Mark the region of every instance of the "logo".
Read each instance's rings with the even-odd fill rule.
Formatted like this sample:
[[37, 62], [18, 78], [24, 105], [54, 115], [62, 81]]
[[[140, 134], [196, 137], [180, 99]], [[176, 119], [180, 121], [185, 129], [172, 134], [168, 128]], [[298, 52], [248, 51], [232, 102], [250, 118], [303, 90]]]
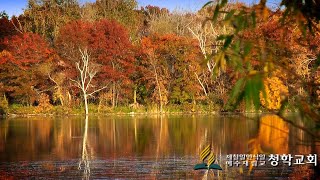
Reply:
[[[205, 149], [201, 151], [200, 156], [200, 160], [203, 162], [199, 164], [197, 164], [194, 166], [194, 170], [205, 169], [209, 170], [211, 169], [222, 170], [222, 169], [219, 164], [214, 164], [214, 163], [216, 160], [215, 156], [213, 152], [211, 152], [211, 145], [208, 145], [208, 146], [204, 148]], [[207, 158], [207, 163], [205, 163], [205, 161]]]

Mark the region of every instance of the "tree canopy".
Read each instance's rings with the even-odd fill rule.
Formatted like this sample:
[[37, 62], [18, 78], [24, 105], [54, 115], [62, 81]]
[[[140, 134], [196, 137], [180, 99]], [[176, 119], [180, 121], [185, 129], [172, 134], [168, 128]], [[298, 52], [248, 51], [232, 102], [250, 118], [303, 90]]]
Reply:
[[[231, 3], [226, 0], [208, 2], [199, 12], [171, 12], [167, 9], [150, 5], [139, 9], [135, 0], [124, 0], [116, 1], [102, 0], [82, 4], [77, 1], [30, 0], [24, 12], [20, 16], [9, 19], [3, 11], [0, 21], [0, 62], [3, 66], [1, 78], [1, 93], [6, 95], [11, 103], [16, 102], [21, 103], [22, 91], [33, 92], [32, 98], [27, 103], [36, 105], [41, 94], [46, 94], [52, 105], [74, 105], [82, 97], [72, 81], [78, 76], [75, 64], [82, 58], [79, 50], [87, 49], [90, 56], [90, 62], [99, 71], [97, 79], [92, 81], [92, 86], [103, 85], [109, 87], [91, 97], [89, 101], [102, 107], [122, 105], [128, 106], [133, 103], [149, 106], [157, 106], [184, 105], [187, 109], [195, 104], [207, 105], [218, 111], [241, 111], [256, 110], [284, 112], [293, 109], [305, 110], [303, 104], [308, 104], [307, 116], [312, 119], [319, 118], [319, 53], [319, 5], [317, 1], [282, 1], [277, 8], [270, 9], [266, 0], [251, 6], [240, 3]], [[10, 70], [17, 71], [17, 75], [9, 74]], [[32, 79], [31, 82], [22, 79]], [[22, 90], [17, 94], [17, 89]]]

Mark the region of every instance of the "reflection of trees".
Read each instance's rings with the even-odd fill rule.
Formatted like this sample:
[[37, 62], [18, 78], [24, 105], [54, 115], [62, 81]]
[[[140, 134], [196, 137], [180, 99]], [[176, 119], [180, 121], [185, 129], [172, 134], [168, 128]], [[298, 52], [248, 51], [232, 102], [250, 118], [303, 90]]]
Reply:
[[287, 124], [279, 117], [275, 115], [265, 115], [267, 116], [263, 116], [260, 120], [260, 125], [258, 138], [262, 148], [266, 150], [267, 152], [284, 153], [288, 153], [289, 147], [288, 148], [289, 138], [289, 128]]
[[158, 134], [157, 151], [157, 158], [158, 160], [160, 151], [163, 154], [168, 154], [166, 153], [168, 150], [168, 144], [170, 143], [169, 138], [168, 125], [168, 121], [166, 116], [160, 115], [160, 128], [157, 134]]
[[[164, 157], [171, 153], [175, 153], [175, 156], [188, 155], [198, 155], [202, 148], [209, 143], [212, 143], [214, 150], [217, 154], [221, 151], [224, 153], [234, 153], [247, 152], [247, 147], [248, 133], [250, 131], [255, 134], [257, 130], [256, 125], [249, 127], [244, 119], [228, 117], [223, 120], [205, 116], [195, 116], [194, 118], [179, 116], [164, 116], [161, 118], [156, 116], [148, 115], [149, 116], [119, 117], [108, 117], [90, 118], [90, 123], [96, 124], [94, 130], [88, 132], [88, 123], [86, 119], [85, 126], [81, 126], [78, 117], [71, 117], [66, 120], [21, 120], [23, 126], [18, 126], [14, 128], [10, 124], [14, 121], [7, 121], [2, 124], [0, 144], [6, 142], [16, 142], [14, 143], [6, 143], [3, 148], [8, 149], [13, 148], [15, 144], [20, 142], [24, 144], [21, 148], [25, 151], [24, 156], [33, 157], [40, 153], [51, 152], [57, 159], [75, 158], [81, 153], [85, 158], [89, 156], [89, 147], [88, 142], [90, 137], [94, 138], [90, 143], [90, 147], [94, 148], [97, 153], [106, 158], [116, 158], [126, 156], [153, 156]], [[269, 142], [263, 142], [265, 147], [272, 146], [278, 129], [269, 127], [270, 123], [275, 127], [284, 130], [281, 124], [275, 120], [271, 120], [267, 116], [265, 122], [261, 123], [258, 138], [261, 141], [271, 141]], [[292, 132], [303, 139], [305, 139], [304, 135], [297, 132]], [[284, 135], [280, 132], [277, 137], [283, 136]], [[79, 143], [81, 147], [82, 152], [79, 152]], [[255, 124], [252, 120], [248, 122]], [[289, 138], [284, 136], [282, 139]], [[44, 158], [47, 156], [40, 156]]]
[[275, 115], [266, 115], [262, 117], [261, 116], [259, 131], [257, 137], [251, 140], [250, 143], [252, 146], [251, 153], [274, 153], [283, 154], [288, 153], [289, 149], [289, 128], [287, 124], [279, 117]]
[[[44, 152], [50, 145], [50, 141], [53, 123], [50, 119], [39, 119], [32, 117], [27, 120], [22, 118], [18, 118], [14, 120], [4, 120], [1, 126], [0, 131], [0, 154], [7, 159], [23, 159], [27, 157], [31, 159], [38, 157], [38, 155]], [[19, 151], [24, 153], [19, 153], [15, 154], [15, 151], [11, 151], [17, 149], [18, 146]], [[19, 123], [19, 126], [15, 126], [14, 127], [15, 123]]]
[[[9, 123], [8, 122], [10, 121], [3, 121], [3, 122], [0, 126], [0, 151], [3, 151], [5, 147], [5, 142], [7, 141], [7, 137], [9, 128], [7, 127], [9, 127]], [[0, 124], [2, 120], [0, 118]]]
[[[249, 141], [249, 145], [251, 148], [249, 152], [251, 154], [263, 153], [284, 154], [311, 154], [320, 152], [314, 148], [316, 144], [313, 140], [312, 136], [301, 129], [297, 128], [293, 125], [294, 126], [290, 126], [279, 116], [272, 114], [261, 116], [259, 123], [259, 129], [257, 135]], [[312, 179], [314, 173], [319, 171], [318, 166], [313, 166], [314, 170], [307, 166], [296, 166], [290, 174], [290, 177], [294, 179], [299, 179], [303, 178]], [[307, 124], [302, 122], [302, 119], [293, 119], [294, 123], [298, 125], [304, 126], [308, 126]], [[249, 172], [253, 169], [251, 164]]]
[[[168, 120], [164, 119], [165, 118], [163, 114], [159, 114], [161, 115], [158, 117], [157, 118], [156, 122], [159, 123], [159, 119], [160, 117], [160, 128], [157, 128], [157, 130], [153, 132], [157, 133], [155, 135], [155, 136], [157, 140], [156, 151], [156, 155], [155, 160], [158, 164], [159, 160], [159, 157], [161, 160], [161, 155], [168, 154], [165, 152], [167, 152], [169, 147], [168, 146], [169, 141], [168, 130]], [[152, 174], [156, 175], [156, 174], [160, 173], [160, 169], [158, 168], [154, 168]]]
[[[192, 156], [196, 158], [189, 165], [199, 162], [198, 156], [203, 147], [210, 143], [216, 156], [234, 153], [248, 153], [248, 146], [247, 141], [254, 136], [256, 141], [263, 151], [273, 153], [295, 153], [288, 149], [294, 146], [296, 153], [309, 154], [312, 150], [310, 146], [302, 145], [296, 146], [296, 144], [304, 142], [310, 144], [312, 139], [303, 132], [286, 124], [278, 117], [268, 115], [262, 116], [259, 127], [256, 120], [241, 119], [237, 116], [215, 117], [204, 115], [195, 115], [194, 117], [177, 115], [136, 115], [132, 117], [126, 116], [114, 116], [90, 117], [90, 123], [91, 127], [89, 132], [88, 116], [80, 122], [78, 116], [70, 117], [60, 120], [38, 118], [13, 120], [0, 122], [0, 160], [30, 159], [35, 160], [44, 160], [52, 158], [62, 161], [81, 156], [77, 164], [80, 168], [85, 180], [92, 176], [92, 149], [101, 159], [110, 159], [114, 163], [113, 168], [108, 168], [104, 173], [111, 177], [126, 171], [135, 172], [134, 168], [147, 168], [152, 167], [141, 162], [158, 161], [151, 171], [145, 175], [151, 178], [161, 177], [161, 173], [171, 168], [161, 162], [170, 160], [174, 164], [177, 157], [177, 163], [181, 163], [181, 159]], [[176, 169], [173, 176], [178, 177], [185, 174], [185, 170]], [[133, 164], [129, 166], [122, 166], [122, 158]], [[16, 144], [24, 144], [19, 147], [19, 153], [15, 152]], [[55, 169], [54, 165], [44, 166], [44, 169]], [[298, 118], [298, 124], [304, 125], [303, 121]], [[194, 172], [200, 175], [204, 174], [200, 172]], [[19, 127], [13, 123], [20, 123]], [[140, 176], [135, 173], [131, 176]], [[229, 170], [221, 172], [223, 177], [223, 173]], [[300, 138], [293, 138], [295, 136]]]
[[82, 147], [82, 154], [81, 158], [79, 162], [78, 169], [81, 170], [83, 165], [83, 175], [84, 179], [89, 179], [90, 175], [90, 156], [88, 152], [88, 148], [89, 150], [90, 148], [88, 141], [88, 115], [86, 115], [85, 122], [85, 128], [83, 136]]

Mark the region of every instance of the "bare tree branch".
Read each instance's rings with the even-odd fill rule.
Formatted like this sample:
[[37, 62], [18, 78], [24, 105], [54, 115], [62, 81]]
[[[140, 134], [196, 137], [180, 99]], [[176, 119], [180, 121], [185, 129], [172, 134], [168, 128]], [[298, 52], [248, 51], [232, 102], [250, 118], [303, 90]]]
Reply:
[[81, 88], [81, 84], [77, 81], [70, 78], [71, 81], [76, 83], [77, 87]]
[[91, 96], [96, 93], [102, 90], [107, 88], [108, 86], [109, 85], [105, 86], [97, 90], [96, 90], [93, 92], [87, 95]]

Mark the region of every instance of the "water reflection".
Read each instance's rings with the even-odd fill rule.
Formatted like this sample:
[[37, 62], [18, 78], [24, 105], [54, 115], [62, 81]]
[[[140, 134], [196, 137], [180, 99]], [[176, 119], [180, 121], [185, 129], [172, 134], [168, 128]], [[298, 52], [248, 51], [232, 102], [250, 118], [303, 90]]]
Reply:
[[289, 152], [289, 127], [281, 118], [276, 115], [265, 115], [260, 118], [259, 127], [258, 131], [257, 136], [249, 141], [249, 145], [251, 146], [250, 153], [254, 154], [261, 153], [266, 153], [270, 154], [273, 153], [284, 154], [288, 154]]
[[87, 114], [85, 117], [85, 129], [83, 135], [82, 147], [82, 151], [81, 158], [79, 162], [78, 169], [81, 170], [83, 169], [83, 179], [89, 179], [90, 175], [90, 156], [89, 152], [90, 148], [90, 143], [88, 141], [88, 121], [89, 117]]
[[[276, 153], [308, 154], [312, 151], [311, 146], [302, 145], [302, 142], [310, 142], [311, 138], [302, 131], [295, 129], [274, 116], [262, 116], [261, 121], [248, 119], [238, 116], [185, 115], [160, 116], [156, 115], [140, 115], [138, 116], [92, 116], [84, 118], [76, 116], [64, 117], [48, 117], [14, 118], [0, 121], [0, 162], [5, 162], [0, 164], [0, 174], [6, 177], [17, 176], [21, 178], [27, 177], [45, 177], [60, 178], [69, 177], [89, 179], [102, 177], [139, 179], [143, 178], [198, 179], [205, 175], [205, 171], [193, 171], [194, 164], [199, 163], [199, 154], [203, 147], [211, 143], [214, 151], [217, 155], [218, 161], [223, 167], [224, 171], [215, 174], [214, 178], [237, 178], [242, 169], [226, 167], [224, 157], [228, 154], [253, 153], [257, 152]], [[266, 166], [260, 174], [267, 176], [276, 170]], [[287, 170], [287, 174], [282, 172], [277, 173], [272, 176], [289, 176], [292, 170]], [[260, 171], [254, 168], [250, 176], [258, 176]], [[301, 119], [297, 119], [297, 123], [303, 123]], [[208, 177], [213, 177], [211, 173]]]

